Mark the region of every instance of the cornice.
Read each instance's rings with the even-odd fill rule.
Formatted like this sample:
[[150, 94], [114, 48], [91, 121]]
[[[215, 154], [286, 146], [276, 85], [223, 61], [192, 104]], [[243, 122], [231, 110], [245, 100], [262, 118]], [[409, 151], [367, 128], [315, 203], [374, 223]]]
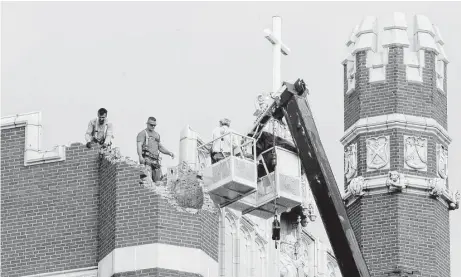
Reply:
[[[435, 186], [430, 182], [436, 179], [445, 180], [438, 178], [431, 178], [412, 175], [404, 175], [404, 180], [401, 182], [404, 183], [404, 187], [399, 190], [394, 188], [390, 188], [388, 175], [383, 175], [379, 176], [369, 177], [364, 178], [363, 184], [359, 194], [353, 193], [347, 189], [343, 196], [346, 208], [363, 196], [397, 192], [406, 194], [421, 195], [434, 198], [442, 203], [449, 209], [457, 209], [459, 205], [458, 199], [456, 199], [455, 193], [445, 187], [439, 192], [434, 194]], [[362, 178], [360, 176], [356, 178]]]
[[427, 132], [435, 135], [443, 142], [447, 145], [450, 144], [451, 140], [446, 129], [433, 119], [429, 118], [394, 113], [392, 114], [363, 118], [360, 119], [346, 130], [344, 135], [340, 141], [343, 145], [347, 145], [355, 138], [359, 135], [371, 132], [381, 131], [398, 128], [412, 131]]

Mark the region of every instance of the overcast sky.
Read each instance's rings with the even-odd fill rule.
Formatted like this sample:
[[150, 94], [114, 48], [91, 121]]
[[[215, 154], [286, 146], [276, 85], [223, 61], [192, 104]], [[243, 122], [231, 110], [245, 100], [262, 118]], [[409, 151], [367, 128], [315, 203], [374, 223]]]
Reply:
[[[136, 134], [143, 129], [148, 116], [155, 116], [159, 122], [157, 128], [165, 146], [177, 154], [179, 147], [179, 131], [188, 124], [207, 140], [211, 137], [211, 131], [222, 117], [231, 118], [233, 129], [243, 133], [252, 125], [255, 95], [270, 91], [272, 84], [272, 52], [270, 43], [264, 38], [263, 29], [271, 27], [271, 17], [278, 14], [283, 18], [282, 39], [293, 50], [288, 57], [282, 57], [282, 80], [293, 80], [299, 77], [304, 78], [310, 89], [309, 99], [324, 146], [339, 185], [342, 191], [343, 159], [343, 148], [339, 141], [343, 134], [343, 70], [340, 63], [344, 57], [346, 40], [353, 28], [367, 15], [388, 16], [394, 11], [407, 12], [407, 20], [416, 13], [426, 14], [433, 23], [438, 25], [445, 42], [445, 50], [450, 61], [448, 68], [448, 115], [449, 133], [453, 141], [449, 147], [450, 185], [453, 189], [461, 189], [461, 132], [458, 126], [461, 118], [460, 100], [461, 84], [461, 27], [461, 2], [326, 2], [322, 3], [306, 2], [201, 3], [159, 2], [24, 2], [2, 3], [1, 36], [1, 116], [41, 110], [43, 120], [44, 148], [76, 141], [83, 142], [88, 121], [93, 118], [100, 107], [107, 107], [109, 120], [115, 125], [115, 142], [124, 155], [136, 158]], [[461, 211], [451, 212], [452, 277], [461, 276]], [[165, 156], [162, 163], [167, 166], [174, 165], [178, 162]]]

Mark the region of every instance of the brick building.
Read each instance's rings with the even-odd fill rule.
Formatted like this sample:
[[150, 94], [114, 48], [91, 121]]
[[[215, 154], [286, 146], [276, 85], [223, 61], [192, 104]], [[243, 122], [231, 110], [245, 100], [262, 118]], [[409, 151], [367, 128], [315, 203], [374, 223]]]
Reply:
[[449, 210], [459, 208], [459, 194], [452, 193], [449, 189], [447, 165], [448, 146], [450, 141], [447, 131], [447, 58], [443, 49], [443, 40], [437, 27], [424, 16], [418, 14], [412, 18], [414, 23], [412, 31], [407, 24], [405, 14], [394, 13], [390, 20], [379, 21], [374, 17], [366, 17], [353, 31], [347, 43], [348, 55], [344, 62], [344, 124], [345, 134], [341, 140], [345, 148], [345, 175], [346, 193], [344, 197], [351, 222], [372, 276], [385, 276], [392, 271], [396, 271], [395, 276], [405, 276], [396, 273], [414, 272], [416, 276], [433, 276], [446, 277], [450, 276]]
[[[105, 152], [101, 155], [98, 149], [89, 150], [81, 143], [57, 147], [50, 151], [40, 151], [41, 123], [39, 112], [2, 118], [1, 144], [2, 148], [1, 235], [2, 243], [1, 266], [3, 276], [89, 276], [107, 277], [112, 276], [236, 276], [237, 271], [243, 276], [266, 276], [274, 267], [275, 251], [270, 236], [270, 222], [250, 215], [244, 217], [237, 211], [227, 208], [220, 211], [203, 191], [194, 172], [184, 163], [160, 185], [140, 183], [140, 166], [127, 158], [121, 157], [117, 151]], [[315, 274], [329, 270], [333, 274], [338, 270], [334, 257], [324, 244], [304, 230], [302, 234], [302, 242], [306, 246], [302, 265], [305, 271]], [[284, 265], [291, 268], [290, 246], [297, 241], [287, 231], [284, 237], [287, 246]]]
[[[82, 277], [137, 276], [186, 277], [190, 276], [225, 277], [295, 276], [300, 271], [305, 276], [340, 276], [336, 260], [327, 246], [303, 229], [300, 236], [296, 233], [300, 225], [294, 226], [283, 216], [281, 251], [276, 251], [271, 240], [271, 221], [240, 213], [230, 208], [217, 209], [210, 197], [204, 190], [187, 160], [191, 154], [186, 145], [182, 148], [181, 166], [168, 172], [168, 180], [159, 185], [139, 181], [140, 166], [115, 150], [101, 154], [98, 149], [89, 150], [79, 143], [44, 151], [41, 147], [41, 113], [31, 113], [2, 118], [1, 125], [1, 265], [2, 275], [8, 277], [25, 276]], [[407, 270], [419, 270], [422, 276], [449, 277], [449, 232], [448, 211], [457, 207], [456, 197], [447, 190], [446, 154], [450, 140], [447, 134], [446, 105], [446, 61], [439, 32], [425, 17], [415, 17], [415, 40], [408, 40], [404, 17], [398, 14], [384, 30], [378, 32], [376, 20], [369, 16], [354, 31], [348, 44], [350, 52], [345, 62], [345, 135], [342, 140], [345, 147], [345, 201], [356, 234], [372, 276], [383, 276], [397, 266]], [[198, 140], [198, 135], [185, 128], [187, 134], [181, 138]], [[296, 239], [301, 241], [302, 251], [293, 257]], [[305, 198], [309, 198], [308, 188], [304, 182]]]

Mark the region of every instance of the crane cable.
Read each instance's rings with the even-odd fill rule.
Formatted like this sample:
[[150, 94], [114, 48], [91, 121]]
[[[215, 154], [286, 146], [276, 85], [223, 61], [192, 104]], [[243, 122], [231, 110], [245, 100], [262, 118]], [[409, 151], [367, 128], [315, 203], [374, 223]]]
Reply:
[[[276, 148], [275, 150], [276, 144], [276, 136], [275, 131], [276, 121], [274, 117], [273, 119], [273, 126], [272, 130], [273, 136], [273, 148], [272, 165], [275, 167], [273, 168], [274, 176], [275, 176], [275, 168], [277, 165], [277, 161]], [[275, 208], [274, 212], [274, 216], [277, 217], [277, 203], [276, 205], [277, 196], [274, 200], [274, 206]], [[276, 186], [275, 182], [274, 183], [275, 187]], [[275, 177], [274, 179], [274, 181], [275, 181]], [[275, 189], [277, 188], [273, 188]]]

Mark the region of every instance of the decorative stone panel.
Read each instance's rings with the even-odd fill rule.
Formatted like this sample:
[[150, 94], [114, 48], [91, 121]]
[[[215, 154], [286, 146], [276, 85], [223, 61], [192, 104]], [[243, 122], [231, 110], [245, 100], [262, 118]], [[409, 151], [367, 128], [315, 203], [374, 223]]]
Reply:
[[366, 139], [367, 156], [366, 160], [367, 166], [367, 172], [378, 170], [390, 169], [390, 136], [381, 136], [379, 137], [375, 137]]
[[437, 152], [437, 173], [440, 178], [445, 179], [448, 177], [448, 148], [441, 144], [436, 144]]
[[345, 175], [347, 182], [349, 182], [354, 178], [357, 176], [357, 142], [346, 147], [345, 154], [344, 152], [344, 157]]
[[404, 136], [404, 169], [411, 169], [421, 171], [427, 171], [427, 138], [420, 137], [414, 136]]

